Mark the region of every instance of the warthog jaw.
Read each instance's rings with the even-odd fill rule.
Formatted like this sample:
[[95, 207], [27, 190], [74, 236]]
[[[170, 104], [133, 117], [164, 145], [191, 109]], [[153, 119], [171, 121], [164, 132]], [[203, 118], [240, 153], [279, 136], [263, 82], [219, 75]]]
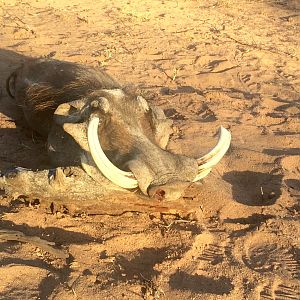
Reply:
[[[123, 188], [128, 189], [138, 188], [138, 182], [135, 177], [133, 173], [121, 170], [111, 163], [103, 151], [100, 144], [98, 136], [98, 132], [99, 118], [94, 115], [90, 120], [88, 126], [88, 142], [91, 154], [92, 157], [96, 165], [103, 175], [115, 184]], [[220, 161], [227, 151], [230, 145], [231, 140], [231, 136], [230, 132], [221, 126], [219, 132], [219, 136], [217, 145], [209, 152], [205, 155], [197, 159], [198, 165], [198, 173], [193, 181], [193, 183], [203, 178], [208, 175], [212, 168]]]

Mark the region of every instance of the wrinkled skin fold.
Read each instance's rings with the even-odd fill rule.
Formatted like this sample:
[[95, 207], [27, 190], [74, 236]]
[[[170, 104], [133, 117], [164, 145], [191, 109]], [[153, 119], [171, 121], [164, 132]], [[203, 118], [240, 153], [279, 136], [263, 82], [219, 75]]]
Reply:
[[126, 189], [139, 189], [145, 195], [160, 200], [165, 199], [169, 200], [178, 198], [191, 183], [205, 177], [224, 155], [230, 146], [230, 134], [225, 128], [221, 127], [217, 145], [212, 151], [198, 160], [169, 152], [166, 148], [171, 132], [172, 121], [166, 118], [162, 110], [149, 104], [142, 96], [122, 88], [116, 81], [103, 71], [72, 63], [53, 60], [36, 60], [25, 64], [14, 72], [8, 79], [7, 84], [9, 94], [15, 98], [16, 103], [22, 107], [27, 124], [47, 139], [48, 152], [54, 166], [80, 166], [99, 184], [105, 184], [104, 176], [117, 186]]

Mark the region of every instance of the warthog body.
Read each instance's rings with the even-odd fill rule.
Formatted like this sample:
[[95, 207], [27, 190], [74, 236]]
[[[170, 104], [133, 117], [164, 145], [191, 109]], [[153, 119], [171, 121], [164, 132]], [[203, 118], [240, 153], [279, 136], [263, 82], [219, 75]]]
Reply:
[[166, 118], [162, 110], [148, 104], [144, 98], [133, 93], [126, 92], [116, 81], [103, 71], [73, 63], [54, 60], [42, 59], [28, 62], [11, 74], [7, 81], [8, 92], [21, 107], [28, 125], [47, 139], [49, 155], [56, 166], [72, 166], [81, 165], [87, 173], [97, 181], [101, 181], [101, 174], [122, 187], [131, 189], [138, 186], [143, 193], [157, 199], [174, 199], [179, 197], [187, 186], [197, 177], [199, 165], [195, 159], [171, 153], [165, 150], [170, 136], [172, 122]]

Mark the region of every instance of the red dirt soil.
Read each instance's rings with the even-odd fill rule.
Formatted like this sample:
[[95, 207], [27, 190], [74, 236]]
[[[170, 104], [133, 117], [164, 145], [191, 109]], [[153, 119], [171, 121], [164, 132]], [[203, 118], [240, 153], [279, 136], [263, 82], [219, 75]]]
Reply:
[[[126, 212], [120, 215], [94, 214], [71, 215], [67, 212], [51, 213], [28, 201], [0, 196], [0, 299], [176, 299], [275, 300], [300, 299], [300, 240], [299, 211], [300, 189], [300, 51], [300, 5], [298, 0], [197, 0], [176, 1], [160, 0], [143, 1], [133, 0], [100, 1], [81, 0], [0, 0], [0, 148], [0, 170], [6, 170], [12, 167], [41, 168], [49, 166], [44, 143], [22, 124], [20, 115], [5, 92], [5, 78], [27, 57], [49, 57], [102, 67], [122, 83], [136, 85], [150, 102], [163, 108], [176, 125], [168, 150], [196, 157], [202, 155], [215, 143], [214, 135], [220, 125], [230, 129], [233, 137], [230, 151], [209, 176], [186, 191], [186, 196], [200, 203], [196, 216], [184, 218], [177, 214], [146, 213], [142, 211]], [[15, 230], [23, 233], [16, 242], [5, 239], [5, 230]], [[45, 241], [53, 242], [47, 249]]]

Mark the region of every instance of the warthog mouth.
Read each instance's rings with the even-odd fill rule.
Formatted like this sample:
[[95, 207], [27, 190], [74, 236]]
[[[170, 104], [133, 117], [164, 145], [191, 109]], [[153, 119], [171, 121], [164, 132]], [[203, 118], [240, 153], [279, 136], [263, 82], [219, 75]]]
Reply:
[[[89, 121], [88, 126], [88, 143], [90, 150], [91, 155], [96, 165], [103, 175], [112, 182], [117, 185], [123, 188], [128, 189], [133, 189], [138, 187], [138, 181], [132, 172], [124, 171], [112, 164], [105, 154], [101, 147], [98, 135], [99, 118], [95, 116], [92, 116]], [[198, 181], [208, 175], [214, 166], [220, 161], [227, 151], [230, 145], [231, 140], [231, 136], [230, 132], [221, 126], [219, 130], [219, 136], [218, 141], [216, 146], [212, 149], [205, 155], [197, 159], [198, 167], [198, 172], [196, 176], [193, 181], [194, 182]]]

